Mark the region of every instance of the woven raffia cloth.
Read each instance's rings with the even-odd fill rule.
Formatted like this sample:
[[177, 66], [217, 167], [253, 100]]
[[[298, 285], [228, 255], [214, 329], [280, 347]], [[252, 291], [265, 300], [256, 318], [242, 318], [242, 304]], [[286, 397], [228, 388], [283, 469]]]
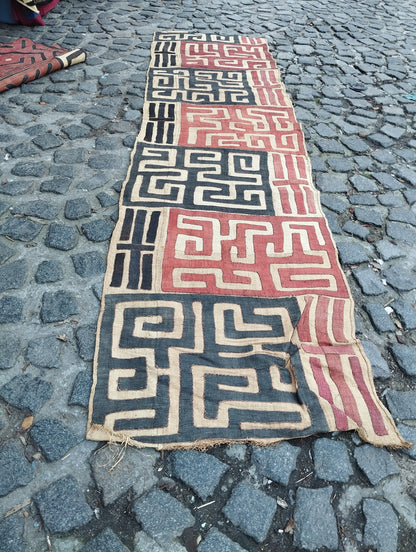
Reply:
[[354, 334], [353, 302], [313, 183], [302, 131], [264, 39], [179, 32], [156, 33], [152, 47], [141, 130], [133, 152], [120, 203], [120, 216], [111, 241], [98, 330], [88, 429], [88, 439], [116, 441], [159, 448], [204, 447], [212, 444], [250, 441], [260, 444], [336, 430], [355, 430], [369, 443], [399, 447], [404, 445], [389, 414], [376, 395], [368, 360]]
[[0, 45], [0, 93], [13, 88], [42, 77], [53, 72], [85, 61], [86, 55], [84, 51], [80, 49], [70, 50], [63, 48], [57, 44], [49, 46], [40, 43], [36, 43], [27, 38], [20, 38], [11, 43]]

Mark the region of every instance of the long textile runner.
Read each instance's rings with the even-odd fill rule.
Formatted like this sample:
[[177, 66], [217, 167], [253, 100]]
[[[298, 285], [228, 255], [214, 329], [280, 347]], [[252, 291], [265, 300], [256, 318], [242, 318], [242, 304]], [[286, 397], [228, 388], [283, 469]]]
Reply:
[[6, 44], [0, 45], [0, 93], [23, 84], [34, 80], [58, 70], [86, 61], [86, 54], [82, 49], [70, 50], [63, 48], [57, 44], [49, 46], [40, 43], [36, 43], [27, 38], [22, 38]]
[[111, 241], [98, 330], [87, 438], [94, 440], [126, 441], [141, 447], [185, 448], [247, 440], [261, 444], [335, 430], [355, 430], [369, 443], [398, 447], [404, 445], [390, 415], [376, 396], [368, 360], [354, 334], [352, 299], [313, 183], [302, 131], [264, 39], [174, 32], [155, 33], [146, 90], [143, 120], [122, 192], [120, 216]]

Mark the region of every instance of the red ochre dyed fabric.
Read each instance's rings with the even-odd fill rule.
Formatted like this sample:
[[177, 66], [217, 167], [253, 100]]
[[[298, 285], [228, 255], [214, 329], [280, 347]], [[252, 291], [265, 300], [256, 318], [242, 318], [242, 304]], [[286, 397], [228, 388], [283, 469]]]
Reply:
[[86, 55], [84, 51], [80, 49], [70, 51], [56, 44], [49, 46], [34, 42], [27, 38], [18, 39], [11, 43], [0, 45], [0, 92], [13, 88], [34, 80], [58, 70], [85, 61]]
[[91, 439], [127, 442], [140, 447], [175, 448], [205, 447], [216, 443], [249, 442], [264, 444], [325, 432], [355, 429], [364, 440], [379, 446], [401, 447], [405, 444], [375, 391], [370, 365], [355, 335], [352, 298], [313, 183], [302, 131], [265, 39], [182, 32], [160, 32], [154, 36], [147, 82], [143, 120], [121, 196], [120, 216], [111, 241], [98, 329], [87, 437]]

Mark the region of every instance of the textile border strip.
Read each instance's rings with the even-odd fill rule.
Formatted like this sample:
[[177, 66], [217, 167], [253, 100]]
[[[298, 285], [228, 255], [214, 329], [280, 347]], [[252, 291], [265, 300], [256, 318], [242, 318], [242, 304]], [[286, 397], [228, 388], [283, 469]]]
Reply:
[[263, 444], [335, 430], [356, 430], [365, 441], [381, 446], [401, 447], [405, 444], [375, 391], [369, 363], [355, 334], [352, 298], [313, 183], [302, 131], [265, 39], [172, 31], [155, 33], [146, 87], [143, 119], [121, 195], [119, 219], [111, 240], [97, 335], [87, 437], [162, 449], [202, 447], [220, 443], [247, 442]]

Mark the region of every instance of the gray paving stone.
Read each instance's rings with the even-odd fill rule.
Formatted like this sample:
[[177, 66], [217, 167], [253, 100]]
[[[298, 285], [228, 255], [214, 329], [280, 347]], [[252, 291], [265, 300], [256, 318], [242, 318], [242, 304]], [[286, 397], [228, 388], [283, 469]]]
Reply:
[[409, 303], [400, 299], [398, 299], [392, 303], [391, 306], [394, 310], [398, 318], [402, 324], [405, 330], [416, 329], [416, 309]]
[[342, 154], [345, 152], [345, 148], [336, 140], [332, 139], [323, 139], [321, 140], [316, 140], [316, 144], [320, 151], [324, 153], [338, 153]]
[[12, 214], [19, 214], [36, 217], [42, 219], [49, 220], [53, 219], [58, 215], [59, 211], [59, 206], [53, 203], [40, 200], [36, 200], [34, 201], [27, 202], [18, 205], [12, 209]]
[[38, 136], [31, 141], [38, 146], [43, 150], [47, 150], [55, 148], [61, 146], [64, 142], [60, 137], [55, 135], [50, 132], [45, 133], [45, 134]]
[[136, 496], [140, 496], [156, 484], [157, 480], [153, 473], [154, 464], [158, 456], [154, 450], [150, 449], [140, 450], [130, 447], [126, 449], [120, 446], [114, 445], [110, 447], [104, 446], [90, 456], [90, 460], [93, 476], [97, 485], [101, 492], [104, 505], [111, 504], [133, 487]]
[[404, 187], [404, 184], [392, 176], [391, 174], [383, 172], [375, 172], [371, 174], [383, 187], [393, 191], [398, 190]]
[[44, 323], [65, 321], [70, 315], [78, 314], [79, 310], [78, 304], [74, 295], [74, 294], [65, 290], [59, 290], [55, 292], [45, 292], [42, 297], [41, 318]]
[[403, 202], [401, 194], [402, 193], [388, 192], [383, 194], [379, 194], [378, 199], [381, 204], [390, 207], [399, 207], [403, 205]]
[[320, 438], [314, 442], [314, 465], [316, 474], [318, 478], [328, 481], [334, 481], [346, 483], [353, 474], [353, 470], [351, 464], [348, 453], [348, 449], [344, 443], [325, 438]]
[[92, 375], [88, 370], [84, 370], [79, 372], [75, 379], [70, 398], [68, 402], [69, 406], [79, 406], [87, 408], [89, 403], [90, 393], [92, 385]]
[[11, 196], [23, 195], [29, 192], [33, 185], [32, 181], [12, 180], [1, 185], [1, 193]]
[[0, 496], [5, 496], [15, 489], [26, 485], [33, 479], [34, 475], [31, 464], [25, 459], [23, 448], [19, 441], [10, 440], [0, 446], [0, 471], [1, 475], [0, 482]]
[[377, 198], [375, 196], [368, 192], [361, 192], [353, 194], [349, 197], [350, 203], [353, 205], [364, 205], [373, 206], [378, 204]]
[[4, 116], [5, 121], [11, 125], [21, 126], [29, 123], [33, 121], [32, 117], [26, 113], [18, 112], [13, 112], [11, 113], [6, 113]]
[[339, 214], [344, 212], [348, 209], [349, 205], [348, 201], [341, 197], [331, 195], [321, 194], [320, 199], [321, 203], [326, 207], [334, 211]]
[[375, 246], [381, 258], [386, 261], [391, 259], [398, 258], [404, 255], [403, 251], [397, 246], [393, 244], [387, 239], [383, 239], [375, 243]]
[[49, 337], [35, 338], [29, 341], [26, 353], [26, 360], [35, 366], [46, 368], [57, 368], [61, 366], [60, 358], [63, 346], [63, 342], [58, 339], [57, 336], [47, 336]]
[[2, 264], [12, 257], [14, 253], [14, 250], [6, 245], [0, 242], [0, 264]]
[[74, 199], [71, 199], [66, 202], [65, 209], [65, 217], [70, 220], [76, 220], [82, 218], [91, 216], [91, 207], [88, 201], [84, 198], [78, 198]]
[[123, 62], [117, 61], [114, 62], [109, 64], [108, 64], [103, 67], [103, 71], [107, 73], [112, 74], [120, 72], [129, 69], [129, 65]]
[[375, 379], [388, 379], [391, 375], [389, 367], [386, 361], [382, 356], [377, 346], [373, 342], [365, 340], [362, 340], [361, 343], [364, 349], [364, 351], [370, 362], [372, 369], [372, 374]]
[[210, 496], [212, 496], [222, 477], [229, 467], [210, 454], [203, 453], [192, 450], [186, 451], [177, 451], [172, 454], [172, 459], [173, 475], [180, 479], [193, 489], [198, 496], [204, 501]]
[[[135, 545], [134, 552], [166, 552], [167, 548], [163, 545], [161, 546], [153, 539], [149, 536], [143, 531], [138, 531], [135, 536]], [[176, 541], [174, 541], [169, 543], [168, 548], [169, 552], [187, 552], [186, 548], [184, 547]]]
[[100, 192], [96, 196], [100, 203], [102, 207], [107, 207], [115, 205], [118, 203], [117, 199], [116, 199], [105, 192]]
[[108, 154], [96, 155], [92, 157], [88, 160], [88, 166], [93, 169], [102, 169], [104, 170], [117, 168], [120, 162], [118, 155], [113, 155], [106, 153]]
[[41, 262], [38, 266], [35, 276], [35, 281], [40, 284], [57, 282], [63, 279], [63, 273], [62, 268], [59, 262], [50, 260], [46, 260]]
[[349, 220], [343, 225], [342, 229], [346, 232], [362, 239], [366, 239], [369, 236], [370, 232], [367, 228], [355, 222]]
[[346, 179], [344, 176], [339, 175], [335, 175], [322, 173], [317, 175], [316, 181], [316, 185], [319, 190], [326, 193], [342, 193], [347, 192]]
[[233, 525], [239, 528], [247, 535], [253, 538], [258, 542], [263, 542], [266, 538], [273, 520], [277, 507], [276, 503], [272, 498], [262, 491], [254, 487], [245, 481], [241, 481], [233, 490], [230, 498], [223, 509], [223, 512]]
[[45, 125], [41, 124], [36, 124], [34, 125], [29, 127], [25, 129], [25, 133], [29, 135], [30, 136], [35, 136], [44, 133], [47, 129], [47, 127]]
[[213, 527], [208, 532], [205, 538], [198, 547], [198, 552], [246, 552], [246, 549], [244, 549], [239, 545], [227, 537], [217, 529]]
[[89, 241], [98, 242], [107, 240], [110, 238], [113, 231], [113, 225], [106, 221], [101, 219], [95, 220], [89, 222], [82, 225], [82, 230]]
[[61, 176], [56, 176], [49, 180], [43, 181], [39, 189], [43, 192], [51, 192], [57, 194], [65, 194], [68, 190], [72, 181], [69, 177]]
[[119, 148], [120, 146], [120, 142], [118, 138], [117, 137], [107, 136], [97, 136], [95, 144], [96, 150], [106, 150], [113, 151]]
[[400, 469], [390, 453], [385, 449], [378, 448], [368, 444], [355, 448], [354, 456], [360, 468], [365, 474], [372, 485], [376, 485], [386, 477], [400, 473]]
[[66, 225], [54, 222], [50, 225], [49, 230], [47, 236], [45, 240], [45, 244], [49, 247], [60, 250], [65, 251], [73, 249], [77, 244], [79, 235], [76, 228]]
[[103, 117], [98, 115], [91, 114], [86, 116], [82, 119], [82, 123], [83, 123], [91, 128], [91, 129], [96, 130], [100, 129], [102, 127], [108, 123], [107, 119]]
[[338, 535], [336, 519], [331, 503], [332, 491], [332, 486], [317, 489], [297, 488], [296, 501], [294, 515], [295, 526], [294, 537], [294, 543], [297, 547], [311, 551], [324, 547], [330, 550], [338, 550]]
[[378, 192], [378, 187], [376, 183], [372, 179], [365, 177], [361, 175], [355, 175], [349, 179], [354, 187], [358, 192]]
[[286, 442], [283, 442], [277, 445], [265, 448], [255, 447], [252, 453], [252, 459], [259, 474], [283, 485], [288, 485], [291, 474], [296, 468], [297, 459], [301, 449]]
[[407, 190], [403, 191], [403, 195], [405, 196], [407, 202], [411, 205], [413, 205], [416, 201], [416, 189], [409, 189], [411, 190]]
[[[315, 173], [316, 172], [327, 172], [327, 168], [324, 161], [319, 157], [313, 156], [313, 154], [310, 158], [312, 168], [314, 175]], [[129, 147], [133, 147], [135, 140], [133, 141], [129, 141], [129, 145]], [[303, 118], [298, 120], [305, 120], [305, 116]], [[298, 109], [295, 111], [298, 112]], [[128, 144], [124, 144], [124, 145], [128, 145]]]
[[382, 271], [382, 277], [386, 279], [387, 283], [395, 289], [402, 291], [408, 291], [412, 290], [416, 288], [416, 275], [402, 267], [393, 266]]
[[324, 208], [324, 212], [328, 225], [329, 228], [333, 234], [340, 234], [343, 232], [342, 231], [338, 223], [338, 221], [336, 215], [331, 211], [329, 211]]
[[158, 542], [167, 544], [182, 534], [185, 529], [193, 526], [195, 521], [190, 512], [177, 500], [163, 491], [157, 490], [152, 490], [145, 496], [140, 498], [133, 503], [133, 511], [138, 522], [142, 524], [144, 531]]
[[79, 354], [82, 359], [89, 361], [93, 360], [95, 347], [96, 333], [96, 323], [91, 325], [85, 326], [77, 328], [76, 333], [76, 338], [78, 349]]
[[75, 140], [79, 138], [84, 138], [90, 136], [91, 132], [90, 129], [82, 125], [74, 124], [72, 124], [62, 128], [62, 130], [70, 140]]
[[337, 247], [340, 259], [342, 264], [357, 264], [369, 261], [369, 257], [365, 250], [361, 245], [357, 243], [347, 242], [337, 242]]
[[407, 375], [412, 376], [416, 376], [416, 348], [411, 346], [406, 345], [397, 343], [392, 346], [391, 350], [395, 359], [399, 366]]
[[365, 153], [369, 151], [369, 145], [362, 139], [357, 136], [346, 136], [341, 139], [342, 143], [350, 150], [355, 153]]
[[352, 271], [354, 276], [355, 277], [363, 292], [367, 295], [378, 295], [386, 292], [386, 287], [382, 283], [379, 278], [373, 270], [369, 268], [357, 268]]
[[0, 336], [0, 370], [4, 370], [9, 369], [13, 367], [17, 359], [20, 352], [20, 337], [14, 333], [1, 331]]
[[394, 418], [402, 420], [416, 420], [416, 391], [402, 391], [388, 390], [386, 393], [387, 404], [390, 411]]
[[[68, 113], [76, 113], [80, 111], [81, 107], [78, 103], [72, 102], [62, 102], [54, 107], [54, 111]], [[83, 89], [83, 83], [80, 84], [80, 89]], [[50, 142], [46, 142], [47, 146]], [[63, 85], [58, 85], [61, 86]], [[55, 146], [50, 146], [53, 147]]]
[[23, 410], [28, 409], [33, 412], [40, 410], [44, 403], [49, 400], [52, 395], [52, 384], [38, 377], [33, 377], [28, 374], [21, 374], [16, 376], [2, 387], [0, 389], [0, 397], [5, 401], [15, 407]]
[[359, 206], [355, 206], [354, 213], [358, 221], [363, 223], [370, 224], [378, 226], [382, 226], [384, 221], [383, 214], [378, 210]]
[[386, 232], [389, 237], [398, 242], [403, 242], [409, 245], [413, 245], [416, 241], [416, 230], [408, 226], [401, 223], [388, 221], [386, 225]]
[[364, 308], [368, 314], [373, 325], [378, 332], [395, 332], [396, 328], [390, 317], [385, 310], [382, 304], [378, 303], [365, 303]]
[[129, 552], [129, 550], [121, 541], [110, 528], [107, 528], [102, 531], [94, 538], [89, 541], [86, 545], [81, 548], [79, 552]]
[[3, 296], [0, 300], [0, 324], [3, 324], [20, 322], [22, 318], [24, 305], [23, 300], [17, 297], [13, 296]]
[[388, 216], [389, 220], [406, 223], [411, 225], [416, 226], [416, 215], [410, 210], [399, 207], [391, 208]]
[[101, 188], [106, 185], [109, 181], [109, 177], [102, 171], [90, 178], [81, 182], [81, 183], [76, 187], [84, 191], [90, 191], [99, 188]]
[[23, 552], [24, 548], [24, 541], [23, 537], [24, 529], [24, 522], [22, 517], [19, 517], [19, 513], [14, 515], [0, 521], [0, 552]]
[[405, 440], [413, 444], [412, 448], [406, 449], [404, 448], [400, 450], [409, 456], [414, 459], [416, 459], [416, 428], [403, 424], [397, 424], [397, 428], [399, 432]]
[[397, 140], [401, 138], [406, 132], [406, 130], [402, 128], [388, 124], [384, 124], [380, 129], [381, 132], [392, 138]]
[[91, 520], [93, 513], [85, 500], [84, 496], [73, 476], [67, 476], [58, 480], [51, 484], [46, 488], [35, 494], [33, 498], [38, 508], [45, 527], [51, 534], [62, 533], [67, 533], [72, 530], [83, 526]]
[[413, 170], [403, 165], [397, 165], [399, 166], [395, 167], [394, 172], [398, 177], [403, 179], [413, 186], [416, 186], [416, 171]]
[[338, 173], [346, 173], [354, 170], [354, 166], [351, 160], [343, 156], [342, 157], [334, 156], [335, 157], [330, 157], [326, 160], [330, 169]]
[[21, 162], [16, 164], [11, 171], [12, 174], [16, 176], [26, 177], [30, 176], [35, 177], [41, 177], [45, 173], [46, 167], [43, 162]]
[[38, 235], [42, 228], [41, 224], [35, 221], [30, 220], [25, 218], [17, 217], [10, 217], [0, 228], [0, 234], [19, 241], [27, 242], [31, 241]]
[[104, 273], [106, 269], [106, 263], [104, 259], [101, 254], [97, 251], [91, 251], [91, 252], [75, 254], [71, 256], [74, 266], [76, 272], [79, 276], [87, 278], [94, 275]]
[[363, 500], [363, 510], [366, 520], [364, 531], [364, 543], [366, 546], [375, 547], [378, 552], [397, 552], [398, 530], [398, 518], [391, 505], [383, 501], [367, 498]]
[[377, 132], [368, 136], [368, 139], [380, 146], [385, 147], [383, 148], [388, 148], [394, 144], [394, 140], [393, 140], [385, 135]]
[[73, 432], [57, 419], [48, 418], [39, 421], [34, 424], [30, 430], [29, 434], [31, 439], [40, 450], [45, 459], [49, 462], [53, 462], [65, 456], [67, 452], [77, 444], [80, 440]]
[[27, 272], [27, 264], [25, 260], [21, 259], [7, 264], [0, 268], [0, 292], [8, 290], [20, 289], [24, 284], [26, 278]]
[[38, 150], [32, 144], [28, 143], [22, 143], [18, 144], [14, 144], [5, 148], [8, 153], [10, 153], [13, 158], [18, 158], [31, 156], [37, 154]]
[[234, 459], [235, 460], [244, 461], [246, 454], [247, 450], [247, 446], [242, 444], [232, 444], [226, 448], [226, 455], [230, 458]]
[[85, 161], [86, 152], [85, 148], [68, 148], [64, 149], [55, 151], [54, 156], [54, 162], [62, 164], [79, 164]]

